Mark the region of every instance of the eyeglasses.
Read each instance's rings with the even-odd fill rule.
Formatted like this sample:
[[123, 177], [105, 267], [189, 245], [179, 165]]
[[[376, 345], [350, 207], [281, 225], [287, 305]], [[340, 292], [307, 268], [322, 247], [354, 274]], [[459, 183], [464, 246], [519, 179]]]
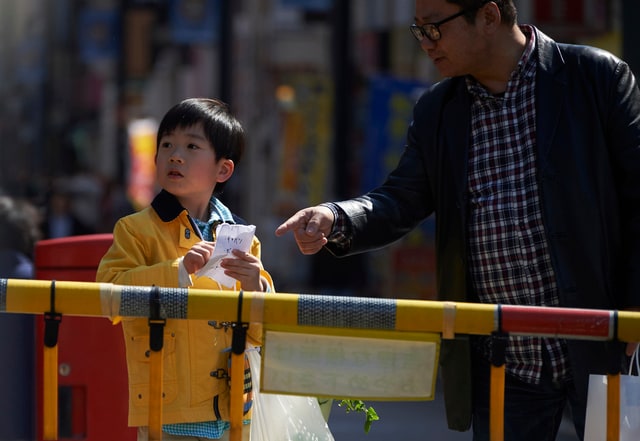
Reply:
[[434, 42], [440, 40], [442, 36], [439, 27], [445, 23], [465, 14], [468, 10], [462, 10], [457, 13], [437, 22], [433, 23], [427, 23], [423, 25], [412, 24], [409, 29], [418, 42], [422, 42], [425, 37]]
[[[410, 27], [411, 32], [418, 42], [422, 42], [425, 37], [434, 42], [440, 40], [442, 36], [439, 27], [445, 23], [465, 14], [472, 11], [472, 9], [463, 9], [457, 13], [434, 23], [428, 23], [421, 25], [412, 24]], [[484, 0], [474, 9], [478, 10], [491, 0]]]

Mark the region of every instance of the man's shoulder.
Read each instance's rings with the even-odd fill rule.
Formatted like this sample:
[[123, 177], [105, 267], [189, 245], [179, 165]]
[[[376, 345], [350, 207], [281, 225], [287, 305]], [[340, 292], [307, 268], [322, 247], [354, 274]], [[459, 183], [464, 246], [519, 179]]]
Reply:
[[562, 43], [558, 43], [558, 46], [565, 57], [565, 59], [570, 59], [570, 56], [583, 63], [588, 62], [596, 64], [610, 64], [614, 65], [619, 63], [622, 61], [619, 57], [604, 49], [592, 46], [575, 44]]
[[592, 46], [580, 44], [557, 42], [536, 28], [536, 33], [538, 45], [539, 59], [543, 67], [549, 67], [554, 65], [558, 68], [558, 63], [566, 65], [577, 65], [581, 68], [591, 66], [616, 66], [624, 61], [612, 53], [604, 49]]

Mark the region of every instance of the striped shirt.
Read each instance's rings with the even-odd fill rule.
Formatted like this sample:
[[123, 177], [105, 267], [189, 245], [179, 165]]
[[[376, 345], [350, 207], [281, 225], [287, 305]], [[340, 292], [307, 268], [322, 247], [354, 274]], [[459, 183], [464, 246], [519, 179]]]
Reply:
[[[522, 29], [528, 37], [528, 43], [516, 69], [512, 73], [503, 95], [492, 95], [472, 77], [467, 77], [467, 87], [471, 97], [471, 133], [468, 167], [469, 218], [468, 225], [470, 273], [474, 291], [482, 303], [549, 306], [559, 306], [558, 291], [546, 241], [536, 175], [536, 130], [535, 86], [537, 61], [535, 54], [535, 34], [525, 25]], [[511, 336], [507, 345], [505, 365], [507, 372], [529, 383], [539, 383], [542, 366], [542, 351], [545, 347], [550, 356], [554, 381], [564, 381], [570, 376], [566, 346], [564, 340], [526, 336]], [[482, 339], [485, 356], [489, 356], [487, 338]]]

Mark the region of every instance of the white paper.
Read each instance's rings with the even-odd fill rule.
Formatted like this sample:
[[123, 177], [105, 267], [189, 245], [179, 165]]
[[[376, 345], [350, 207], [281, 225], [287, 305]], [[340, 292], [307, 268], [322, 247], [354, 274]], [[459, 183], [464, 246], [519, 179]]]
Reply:
[[236, 280], [224, 274], [224, 270], [220, 265], [222, 259], [227, 258], [235, 258], [231, 251], [235, 249], [245, 252], [249, 252], [253, 237], [256, 229], [255, 225], [250, 225], [228, 224], [224, 223], [219, 225], [216, 230], [216, 240], [214, 252], [209, 260], [196, 274], [199, 277], [206, 276], [216, 281], [226, 287], [231, 287], [235, 285]]

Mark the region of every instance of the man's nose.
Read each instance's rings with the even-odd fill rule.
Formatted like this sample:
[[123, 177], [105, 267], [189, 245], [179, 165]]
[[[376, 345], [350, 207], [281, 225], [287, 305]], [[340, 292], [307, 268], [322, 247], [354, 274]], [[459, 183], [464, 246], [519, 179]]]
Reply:
[[428, 50], [433, 49], [437, 44], [437, 42], [435, 42], [425, 36], [420, 43], [421, 48], [424, 52], [428, 52]]

